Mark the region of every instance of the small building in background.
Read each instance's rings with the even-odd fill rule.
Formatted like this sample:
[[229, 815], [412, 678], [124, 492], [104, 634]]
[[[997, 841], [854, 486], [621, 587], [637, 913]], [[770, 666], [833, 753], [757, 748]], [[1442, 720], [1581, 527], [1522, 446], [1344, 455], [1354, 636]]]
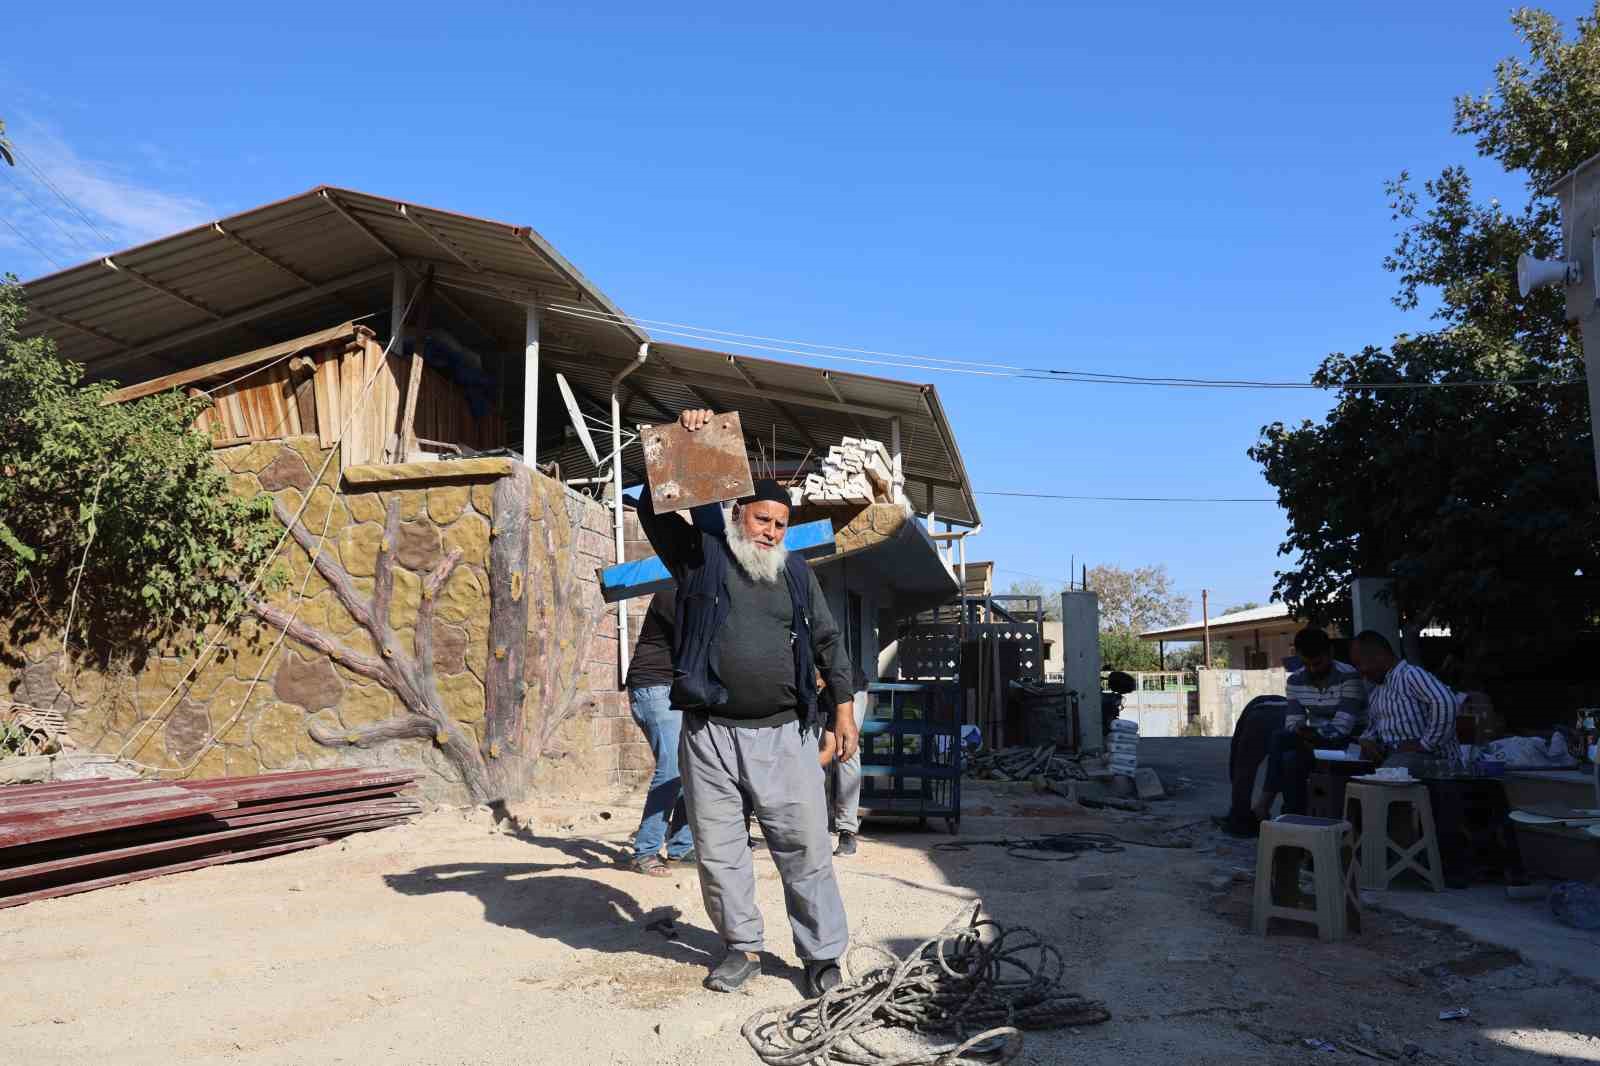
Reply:
[[1228, 668], [1239, 670], [1279, 667], [1294, 654], [1292, 645], [1295, 633], [1307, 625], [1305, 621], [1292, 616], [1287, 605], [1276, 603], [1214, 617], [1207, 624], [1199, 620], [1179, 625], [1146, 631], [1140, 634], [1142, 640], [1158, 644], [1165, 655], [1165, 645], [1204, 641], [1208, 627], [1214, 656], [1226, 654]]

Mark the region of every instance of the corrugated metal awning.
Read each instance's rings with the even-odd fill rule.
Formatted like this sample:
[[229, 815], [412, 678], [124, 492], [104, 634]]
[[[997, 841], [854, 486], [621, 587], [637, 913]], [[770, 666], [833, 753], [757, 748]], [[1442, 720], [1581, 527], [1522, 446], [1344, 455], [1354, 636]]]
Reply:
[[[521, 356], [527, 307], [541, 308], [541, 367], [565, 375], [591, 414], [609, 418], [609, 380], [650, 337], [533, 229], [321, 185], [301, 194], [30, 281], [23, 336], [49, 335], [65, 357], [84, 364], [89, 378], [138, 382], [289, 340], [354, 319], [386, 336], [396, 268], [414, 283], [431, 271], [442, 303], [433, 322], [493, 358], [486, 369], [500, 373], [511, 409], [521, 403]], [[779, 462], [821, 453], [847, 435], [890, 441], [892, 420], [899, 419], [908, 493], [917, 509], [969, 526], [980, 520], [959, 452], [934, 387], [679, 345], [651, 342], [652, 358], [624, 383], [624, 418], [631, 423], [659, 423], [691, 405], [740, 410], [747, 433], [770, 446]], [[554, 423], [539, 443], [539, 460], [557, 459], [570, 477], [594, 472], [585, 452]], [[555, 313], [558, 308], [579, 308], [583, 314]]]

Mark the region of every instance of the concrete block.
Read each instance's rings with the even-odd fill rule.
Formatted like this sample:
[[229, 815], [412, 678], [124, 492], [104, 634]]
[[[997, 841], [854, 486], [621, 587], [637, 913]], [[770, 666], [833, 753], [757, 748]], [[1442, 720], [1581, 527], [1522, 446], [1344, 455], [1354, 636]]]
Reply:
[[586, 529], [579, 530], [577, 545], [579, 553], [602, 562], [613, 562], [614, 546], [612, 539], [601, 533]]
[[1134, 779], [1138, 797], [1144, 800], [1162, 798], [1167, 795], [1163, 784], [1157, 772], [1150, 768], [1141, 768], [1136, 771]]
[[615, 637], [608, 637], [598, 634], [590, 641], [587, 653], [586, 662], [593, 664], [617, 664], [617, 642]]

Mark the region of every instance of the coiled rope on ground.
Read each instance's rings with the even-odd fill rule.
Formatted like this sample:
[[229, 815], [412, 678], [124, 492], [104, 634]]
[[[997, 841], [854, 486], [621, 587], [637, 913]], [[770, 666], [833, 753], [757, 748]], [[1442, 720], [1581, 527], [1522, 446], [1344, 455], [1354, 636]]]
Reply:
[[[879, 947], [854, 947], [846, 960], [853, 979], [804, 1004], [760, 1010], [745, 1023], [742, 1033], [766, 1066], [949, 1066], [1012, 1061], [1022, 1053], [1022, 1031], [1099, 1024], [1111, 1017], [1104, 1004], [1063, 990], [1064, 958], [1029, 927], [1006, 927], [981, 916], [982, 900], [966, 905], [939, 933], [903, 958]], [[874, 1046], [863, 1038], [888, 1028], [956, 1037], [954, 1043], [902, 1052]]]

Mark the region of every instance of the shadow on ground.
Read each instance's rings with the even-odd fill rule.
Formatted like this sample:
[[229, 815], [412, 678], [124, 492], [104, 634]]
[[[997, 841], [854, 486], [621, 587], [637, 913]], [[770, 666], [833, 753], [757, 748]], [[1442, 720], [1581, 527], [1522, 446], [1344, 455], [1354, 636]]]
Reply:
[[710, 964], [722, 955], [720, 941], [712, 932], [683, 922], [682, 910], [674, 905], [644, 906], [636, 896], [586, 872], [617, 869], [631, 856], [629, 850], [618, 845], [593, 839], [540, 837], [523, 829], [516, 838], [526, 843], [561, 853], [571, 861], [534, 863], [455, 863], [427, 866], [405, 873], [385, 875], [385, 883], [399, 894], [415, 896], [443, 893], [462, 893], [478, 898], [488, 922], [562, 943], [571, 948], [648, 954], [679, 963]]
[[[704, 925], [697, 892], [693, 901], [695, 917], [689, 922], [678, 905], [645, 906], [635, 894], [584, 873], [622, 868], [632, 856], [630, 848], [593, 839], [540, 837], [523, 829], [515, 839], [564, 854], [572, 861], [551, 863], [453, 863], [422, 867], [407, 873], [385, 875], [384, 882], [397, 893], [412, 896], [459, 892], [479, 899], [486, 922], [580, 949], [642, 954], [677, 963], [711, 968], [724, 956], [722, 939]], [[804, 986], [803, 971], [771, 953], [763, 954], [763, 973]]]

